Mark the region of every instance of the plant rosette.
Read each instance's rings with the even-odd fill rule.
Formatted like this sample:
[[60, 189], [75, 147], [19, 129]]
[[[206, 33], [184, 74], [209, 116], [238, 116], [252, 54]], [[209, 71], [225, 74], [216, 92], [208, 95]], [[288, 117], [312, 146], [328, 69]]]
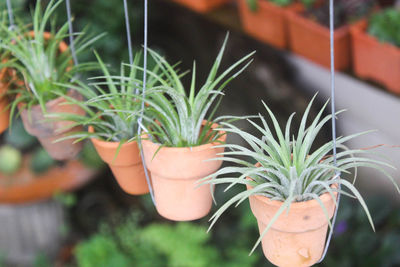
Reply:
[[201, 13], [204, 13], [216, 8], [231, 1], [232, 0], [172, 0], [174, 1], [189, 8]]
[[288, 28], [287, 24], [286, 11], [295, 7], [295, 5], [291, 4], [283, 6], [278, 5], [268, 0], [256, 0], [257, 7], [254, 11], [250, 6], [249, 8], [248, 0], [239, 0], [238, 6], [241, 19], [244, 28], [247, 33], [257, 39], [278, 48], [283, 49], [287, 48], [289, 41]]
[[[127, 143], [113, 142], [104, 141], [96, 138], [91, 138], [91, 140], [102, 160], [108, 164], [112, 170], [113, 174], [121, 188], [126, 192], [133, 195], [141, 195], [149, 193], [149, 188], [146, 179], [138, 145], [136, 141], [132, 141]], [[94, 133], [94, 128], [89, 125], [89, 133]]]
[[[317, 22], [307, 18], [302, 14], [305, 10], [304, 6], [300, 5], [296, 5], [296, 7], [287, 11], [287, 15], [289, 36], [290, 47], [293, 52], [327, 68], [330, 68], [330, 37], [329, 28], [322, 25]], [[334, 35], [335, 57], [335, 70], [342, 70], [350, 68], [351, 52], [351, 43], [349, 25], [344, 25], [335, 30]]]
[[[209, 161], [224, 151], [223, 147], [215, 147], [226, 141], [226, 136], [224, 132], [220, 131], [220, 137], [212, 143], [202, 145], [194, 147], [163, 147], [159, 144], [155, 143], [148, 139], [148, 134], [143, 137], [142, 144], [146, 166], [150, 170], [157, 211], [159, 214], [168, 219], [178, 221], [189, 221], [199, 219], [207, 215], [211, 209], [212, 205], [212, 193], [213, 187], [209, 186], [199, 186], [197, 181], [209, 175], [219, 169], [223, 160]], [[214, 123], [210, 128], [214, 129], [218, 128], [218, 124]]]
[[368, 24], [366, 20], [364, 20], [353, 25], [351, 29], [353, 56], [353, 70], [359, 77], [373, 80], [382, 84], [395, 94], [400, 94], [400, 65], [398, 64], [400, 61], [400, 49], [394, 45], [386, 42], [381, 42], [375, 37], [367, 33], [366, 31]]
[[[310, 266], [316, 263], [321, 258], [325, 245], [326, 236], [328, 228], [328, 221], [318, 201], [314, 199], [309, 201], [293, 203], [290, 208], [289, 212], [283, 212], [263, 237], [261, 242], [264, 255], [275, 265], [283, 267], [290, 267], [295, 266], [302, 267]], [[267, 197], [258, 195], [251, 195], [249, 199], [251, 211], [257, 220], [260, 234], [261, 236], [271, 220], [283, 204], [283, 201], [274, 201]], [[328, 192], [318, 197], [324, 205], [328, 213], [329, 219], [331, 219], [335, 210], [335, 203], [332, 197]], [[254, 189], [249, 185], [247, 185], [247, 190]], [[333, 194], [337, 197], [337, 191]], [[260, 167], [259, 163], [255, 166]]]
[[[218, 130], [223, 130], [230, 134], [236, 134], [246, 141], [247, 146], [232, 144], [222, 145], [228, 151], [223, 153], [220, 158], [234, 165], [228, 165], [200, 181], [202, 185], [209, 185], [227, 184], [226, 191], [237, 185], [246, 185], [247, 189], [235, 195], [218, 209], [211, 218], [210, 229], [229, 207], [239, 205], [249, 198], [251, 209], [258, 221], [260, 236], [251, 252], [252, 253], [261, 241], [265, 256], [273, 263], [281, 267], [302, 266], [311, 266], [319, 261], [323, 253], [328, 225], [332, 227], [331, 219], [337, 205], [337, 197], [338, 193], [357, 199], [363, 208], [373, 229], [374, 225], [366, 203], [354, 184], [356, 180], [356, 171], [352, 182], [341, 178], [340, 174], [348, 174], [359, 167], [371, 168], [381, 172], [391, 181], [396, 190], [400, 192], [399, 187], [393, 178], [383, 167], [395, 168], [388, 163], [368, 157], [372, 153], [364, 149], [351, 149], [346, 146], [346, 142], [367, 133], [365, 132], [336, 138], [335, 142], [330, 141], [312, 150], [314, 142], [323, 127], [332, 119], [332, 115], [322, 116], [328, 101], [322, 108], [309, 125], [307, 125], [308, 117], [313, 100], [311, 100], [302, 118], [297, 134], [291, 132], [291, 125], [295, 112], [290, 116], [283, 131], [275, 116], [264, 102], [265, 107], [273, 124], [273, 129], [269, 126], [265, 118], [260, 114], [261, 126], [252, 120], [248, 120], [258, 131], [262, 136], [261, 138], [246, 132], [232, 124], [223, 122]], [[337, 146], [336, 158], [332, 156], [331, 151]]]
[[[18, 103], [18, 108], [25, 128], [28, 133], [38, 138], [39, 141], [49, 154], [52, 157], [57, 160], [65, 160], [75, 158], [82, 148], [82, 143], [75, 143], [75, 139], [70, 139], [59, 141], [58, 140], [72, 134], [83, 130], [83, 126], [77, 126], [72, 128], [68, 127], [74, 123], [72, 121], [56, 120], [51, 120], [46, 118], [46, 114], [57, 113], [63, 113], [80, 115], [84, 115], [85, 111], [77, 105], [67, 103], [66, 99], [61, 96], [46, 103], [46, 113], [44, 113], [40, 105], [31, 106], [28, 110], [23, 102]], [[83, 100], [83, 96], [71, 89], [67, 94], [68, 97], [73, 98], [79, 101]]]

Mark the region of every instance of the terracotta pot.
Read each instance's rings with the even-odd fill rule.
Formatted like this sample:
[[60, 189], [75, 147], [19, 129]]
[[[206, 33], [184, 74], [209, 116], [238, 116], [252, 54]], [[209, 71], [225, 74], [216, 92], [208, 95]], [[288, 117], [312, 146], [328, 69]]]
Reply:
[[95, 177], [96, 171], [92, 169], [86, 168], [83, 164], [76, 160], [70, 161], [62, 166], [54, 166], [46, 172], [42, 174], [36, 174], [31, 171], [30, 166], [30, 155], [24, 158], [22, 168], [16, 173], [10, 176], [0, 174], [0, 204], [16, 204], [41, 201], [51, 198], [56, 192], [72, 191], [81, 187], [87, 183]]
[[6, 95], [9, 85], [8, 79], [9, 79], [10, 70], [6, 68], [4, 68], [0, 70], [0, 133], [4, 132], [8, 127], [9, 125], [9, 118], [10, 114], [9, 105], [9, 100], [7, 95]]
[[[284, 211], [265, 235], [262, 240], [262, 246], [264, 254], [271, 263], [281, 267], [302, 267], [311, 266], [319, 261], [322, 255], [325, 245], [326, 236], [328, 228], [328, 223], [325, 215], [319, 203], [314, 199], [309, 201], [292, 203], [289, 212]], [[273, 201], [264, 196], [256, 195], [252, 195], [249, 199], [251, 209], [258, 222], [259, 230], [260, 234], [264, 232], [269, 222], [284, 202]], [[319, 197], [328, 211], [329, 218], [332, 218], [335, 208], [334, 202], [328, 192]], [[248, 185], [247, 189], [252, 189]]]
[[[198, 187], [197, 181], [215, 172], [221, 165], [223, 161], [205, 161], [217, 157], [217, 153], [222, 153], [225, 149], [213, 147], [220, 144], [219, 142], [212, 143], [190, 148], [188, 147], [162, 147], [160, 150], [160, 145], [154, 143], [149, 140], [142, 140], [143, 149], [145, 158], [146, 165], [151, 174], [157, 210], [159, 214], [168, 219], [176, 221], [187, 221], [199, 219], [207, 215], [211, 209], [212, 203], [211, 187], [207, 185]], [[227, 136], [224, 134], [219, 139], [220, 142], [225, 142]], [[219, 127], [215, 123], [212, 128]]]
[[174, 1], [189, 8], [202, 13], [207, 12], [220, 6], [232, 0], [172, 0]]
[[[298, 5], [296, 9], [288, 10], [287, 14], [289, 30], [289, 35], [290, 47], [292, 51], [314, 62], [327, 68], [330, 68], [330, 37], [329, 28], [326, 27], [318, 23], [303, 16], [304, 7]], [[335, 30], [334, 34], [335, 56], [335, 69], [340, 70], [349, 69], [351, 62], [351, 42], [349, 26], [345, 25]]]
[[366, 33], [367, 23], [365, 20], [356, 24], [351, 27], [352, 44], [353, 52], [353, 60], [354, 62], [353, 67], [355, 74], [363, 78], [370, 79], [383, 84], [385, 86], [391, 91], [397, 94], [400, 94], [400, 49], [392, 44], [381, 42], [374, 37]]
[[258, 0], [258, 7], [257, 11], [250, 10], [246, 0], [239, 0], [239, 12], [243, 26], [246, 32], [253, 37], [263, 42], [265, 42], [275, 47], [283, 49], [288, 46], [289, 39], [286, 14], [286, 11], [293, 8], [295, 6], [282, 7], [266, 0]]
[[[119, 146], [119, 142], [108, 142], [93, 138], [90, 138], [100, 156], [110, 167], [121, 188], [126, 192], [133, 195], [141, 195], [149, 193], [149, 188], [146, 179], [138, 145], [136, 141], [123, 144], [117, 155], [117, 151]], [[89, 132], [94, 132], [93, 126], [89, 126]]]
[[[58, 142], [54, 142], [57, 140], [73, 133], [83, 131], [83, 127], [81, 126], [74, 127], [68, 130], [64, 129], [74, 123], [71, 121], [53, 121], [46, 120], [42, 111], [40, 105], [33, 106], [28, 110], [24, 107], [25, 103], [19, 103], [18, 106], [25, 129], [30, 134], [38, 138], [38, 139], [50, 156], [57, 160], [65, 160], [74, 158], [79, 153], [82, 148], [82, 142], [74, 143], [75, 139], [69, 139]], [[50, 114], [53, 113], [67, 113], [80, 115], [84, 115], [86, 112], [77, 105], [71, 104], [67, 105], [63, 104], [67, 101], [61, 97], [55, 99], [50, 101], [46, 104], [46, 112]], [[67, 94], [67, 95], [80, 101], [84, 98], [77, 92], [71, 89]]]

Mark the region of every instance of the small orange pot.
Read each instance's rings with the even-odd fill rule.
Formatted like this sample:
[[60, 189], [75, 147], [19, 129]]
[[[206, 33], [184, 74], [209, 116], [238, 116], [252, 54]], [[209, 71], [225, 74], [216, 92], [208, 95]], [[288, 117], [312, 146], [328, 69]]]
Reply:
[[174, 1], [189, 8], [201, 13], [207, 12], [229, 2], [231, 0], [172, 0]]
[[381, 42], [374, 37], [366, 33], [367, 21], [363, 20], [351, 27], [352, 44], [353, 52], [353, 68], [355, 73], [362, 78], [370, 79], [383, 84], [385, 86], [391, 91], [400, 95], [400, 49], [392, 44]]
[[[27, 110], [24, 103], [19, 103], [18, 106], [25, 129], [30, 134], [38, 138], [38, 139], [50, 156], [57, 160], [66, 160], [74, 158], [79, 153], [82, 148], [82, 142], [74, 143], [75, 139], [69, 139], [55, 143], [55, 141], [71, 134], [75, 132], [79, 132], [83, 130], [83, 126], [77, 126], [67, 130], [65, 129], [75, 122], [69, 121], [46, 121], [45, 116], [42, 111], [40, 105], [36, 105]], [[61, 97], [55, 99], [50, 101], [46, 104], [46, 109], [47, 113], [67, 113], [80, 115], [84, 115], [85, 111], [75, 104], [63, 104], [67, 101]], [[80, 101], [84, 99], [79, 93], [73, 90], [70, 90], [67, 95]]]
[[[288, 10], [287, 14], [289, 30], [289, 35], [290, 47], [292, 51], [310, 60], [327, 68], [330, 68], [330, 37], [329, 28], [323, 26], [305, 17], [301, 14], [305, 8], [301, 6], [297, 6], [296, 9]], [[335, 56], [335, 69], [340, 70], [349, 69], [351, 62], [351, 43], [349, 26], [345, 25], [335, 30], [334, 34]]]
[[[220, 144], [219, 142], [212, 143], [190, 148], [188, 147], [162, 147], [160, 150], [160, 145], [154, 143], [149, 140], [142, 140], [143, 149], [145, 158], [146, 165], [151, 173], [157, 210], [159, 214], [168, 219], [176, 221], [189, 221], [199, 219], [207, 215], [211, 209], [212, 203], [211, 187], [207, 185], [198, 186], [197, 181], [215, 172], [221, 165], [223, 161], [205, 161], [217, 157], [217, 154], [222, 153], [225, 149], [213, 147]], [[224, 133], [218, 141], [225, 142], [226, 136]], [[212, 128], [219, 127], [215, 123]]]
[[266, 0], [258, 0], [258, 7], [257, 11], [250, 10], [246, 0], [239, 0], [239, 11], [242, 23], [245, 30], [248, 34], [257, 39], [278, 48], [283, 49], [288, 46], [289, 39], [286, 14], [286, 11], [294, 7], [294, 4], [287, 7], [282, 7]]
[[[289, 212], [284, 211], [264, 236], [262, 240], [262, 246], [264, 254], [269, 261], [274, 264], [281, 267], [302, 267], [311, 266], [318, 262], [322, 255], [325, 245], [326, 236], [328, 228], [328, 223], [325, 215], [319, 203], [314, 199], [309, 201], [292, 203]], [[259, 230], [260, 234], [263, 233], [269, 223], [284, 202], [278, 201], [274, 201], [264, 196], [256, 195], [252, 195], [249, 199], [251, 209], [258, 222]], [[334, 201], [329, 193], [325, 193], [319, 198], [325, 206], [328, 212], [329, 218], [333, 216], [335, 209]], [[248, 185], [247, 190], [252, 189]]]
[[[137, 142], [135, 141], [123, 144], [117, 155], [117, 152], [120, 142], [108, 142], [93, 138], [91, 140], [100, 156], [110, 167], [121, 188], [126, 192], [133, 195], [141, 195], [146, 194], [150, 191], [147, 183]], [[89, 132], [94, 132], [93, 126], [89, 126]]]
[[7, 95], [6, 95], [9, 85], [8, 78], [10, 70], [6, 68], [4, 68], [0, 70], [0, 133], [4, 132], [8, 127], [9, 125], [9, 118], [10, 114], [9, 105], [9, 100]]

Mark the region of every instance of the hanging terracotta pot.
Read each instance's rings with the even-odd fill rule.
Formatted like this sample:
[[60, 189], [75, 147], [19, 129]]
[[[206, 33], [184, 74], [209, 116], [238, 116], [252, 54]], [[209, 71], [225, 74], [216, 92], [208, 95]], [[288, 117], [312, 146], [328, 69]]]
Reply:
[[0, 133], [4, 132], [8, 127], [9, 125], [9, 118], [10, 114], [9, 105], [9, 100], [7, 95], [6, 95], [8, 90], [10, 77], [11, 71], [7, 68], [4, 68], [0, 69]]
[[[92, 137], [91, 140], [101, 158], [109, 165], [116, 179], [120, 186], [126, 193], [134, 195], [141, 195], [149, 193], [149, 188], [146, 179], [138, 145], [136, 141], [122, 144], [118, 152], [119, 142], [107, 142]], [[89, 132], [93, 133], [94, 129], [91, 125], [89, 128]]]
[[[221, 165], [223, 161], [206, 161], [217, 157], [217, 154], [222, 153], [225, 149], [213, 147], [219, 145], [226, 140], [226, 135], [220, 131], [221, 137], [216, 142], [195, 147], [164, 147], [160, 148], [160, 144], [156, 144], [149, 140], [142, 140], [143, 149], [146, 165], [151, 174], [157, 210], [159, 214], [168, 219], [176, 221], [187, 221], [199, 219], [207, 215], [211, 209], [212, 203], [211, 187], [207, 185], [199, 186], [197, 181], [215, 172]], [[218, 124], [213, 124], [212, 128], [217, 128]]]
[[353, 60], [354, 62], [353, 67], [354, 71], [358, 76], [366, 79], [370, 79], [383, 84], [385, 86], [391, 91], [397, 94], [400, 94], [400, 49], [392, 44], [381, 42], [374, 37], [366, 33], [367, 22], [365, 20], [351, 26], [352, 45], [353, 51]]
[[253, 37], [263, 42], [265, 42], [275, 47], [283, 49], [287, 47], [289, 38], [287, 24], [286, 11], [293, 8], [294, 4], [287, 7], [281, 7], [267, 0], [258, 0], [257, 4], [259, 8], [255, 11], [251, 10], [248, 5], [247, 0], [239, 0], [239, 12], [242, 23], [246, 32]]
[[[264, 254], [271, 263], [281, 267], [302, 267], [311, 266], [318, 262], [321, 258], [325, 245], [326, 236], [328, 228], [328, 221], [319, 203], [315, 199], [303, 202], [296, 202], [291, 204], [289, 212], [283, 212], [264, 236], [262, 240], [262, 246]], [[259, 232], [263, 233], [270, 221], [284, 202], [278, 201], [274, 201], [264, 196], [256, 195], [252, 195], [249, 199], [251, 209], [258, 222]], [[334, 201], [328, 192], [319, 197], [328, 212], [329, 218], [333, 216], [335, 209]], [[249, 186], [246, 186], [248, 190], [253, 189]]]
[[[304, 11], [304, 7], [300, 6], [296, 6], [296, 9], [288, 10], [287, 14], [289, 30], [289, 35], [290, 47], [292, 51], [314, 62], [327, 68], [330, 68], [330, 35], [329, 28], [322, 25], [302, 15]], [[341, 70], [347, 69], [350, 67], [351, 59], [351, 46], [349, 25], [345, 25], [335, 30], [334, 34], [335, 56], [335, 70]]]
[[187, 7], [201, 13], [207, 12], [229, 2], [231, 0], [172, 0]]
[[[59, 160], [66, 160], [74, 158], [79, 153], [82, 148], [82, 142], [74, 143], [75, 139], [69, 139], [55, 143], [55, 141], [59, 139], [67, 136], [75, 132], [81, 132], [84, 128], [81, 126], [77, 126], [67, 130], [65, 129], [75, 122], [69, 121], [64, 121], [46, 120], [40, 105], [31, 106], [28, 111], [25, 107], [25, 103], [19, 103], [18, 106], [23, 123], [25, 128], [28, 133], [38, 138], [39, 141], [52, 158]], [[46, 112], [50, 114], [53, 113], [66, 113], [80, 115], [84, 115], [86, 112], [77, 105], [71, 104], [64, 104], [66, 99], [59, 97], [46, 103]], [[67, 94], [68, 96], [77, 100], [82, 101], [83, 97], [77, 92], [71, 89]]]

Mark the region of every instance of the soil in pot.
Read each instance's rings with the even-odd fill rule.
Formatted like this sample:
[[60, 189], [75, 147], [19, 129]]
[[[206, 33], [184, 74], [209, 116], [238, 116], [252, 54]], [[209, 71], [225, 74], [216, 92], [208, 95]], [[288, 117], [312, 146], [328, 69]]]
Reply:
[[[216, 142], [195, 147], [164, 147], [160, 148], [160, 144], [156, 144], [149, 140], [142, 140], [143, 149], [147, 168], [149, 169], [151, 175], [157, 210], [159, 214], [168, 219], [176, 221], [189, 221], [199, 219], [207, 215], [211, 209], [212, 205], [212, 198], [211, 191], [213, 188], [208, 185], [199, 186], [197, 181], [215, 172], [221, 165], [223, 161], [205, 161], [217, 157], [217, 154], [222, 153], [224, 149], [213, 147], [220, 144], [226, 140], [226, 136], [224, 133]], [[216, 128], [218, 125], [214, 124], [212, 128]]]
[[[84, 129], [80, 126], [74, 127], [70, 129], [66, 130], [73, 122], [71, 121], [59, 121], [46, 119], [40, 105], [32, 106], [29, 110], [24, 107], [24, 103], [19, 103], [18, 107], [20, 111], [21, 117], [25, 128], [28, 133], [38, 138], [39, 141], [49, 154], [52, 157], [57, 160], [66, 160], [75, 158], [82, 148], [82, 142], [74, 143], [75, 139], [69, 139], [59, 142], [55, 142], [59, 139], [67, 136], [75, 132], [79, 132]], [[55, 99], [50, 101], [46, 104], [46, 112], [50, 114], [53, 113], [67, 113], [80, 115], [84, 115], [86, 112], [77, 105], [69, 104], [63, 104], [67, 101], [61, 97]], [[68, 96], [78, 100], [83, 100], [83, 97], [77, 92], [72, 90], [67, 93]]]
[[367, 25], [367, 21], [361, 21], [351, 27], [351, 31], [353, 55], [353, 69], [357, 76], [375, 81], [382, 84], [395, 94], [400, 94], [400, 49], [392, 44], [381, 42], [374, 37], [366, 33]]
[[0, 133], [4, 132], [8, 127], [9, 125], [9, 115], [10, 117], [9, 100], [7, 94], [7, 92], [12, 81], [15, 76], [15, 72], [7, 68], [2, 68], [4, 69], [0, 69]]
[[239, 0], [238, 6], [241, 19], [244, 28], [247, 33], [260, 41], [265, 42], [275, 47], [283, 49], [288, 46], [288, 32], [286, 15], [285, 14], [287, 9], [293, 8], [293, 5], [286, 7], [279, 6], [267, 0], [258, 0], [257, 4], [258, 8], [254, 11], [250, 9], [246, 0]]
[[[108, 164], [121, 188], [128, 194], [139, 195], [147, 194], [149, 192], [149, 188], [146, 179], [138, 145], [136, 141], [122, 144], [118, 152], [119, 142], [108, 142], [93, 138], [91, 140], [102, 160]], [[90, 132], [94, 131], [93, 127], [89, 127]]]
[[187, 7], [201, 13], [206, 12], [207, 12], [229, 2], [231, 0], [172, 0]]

